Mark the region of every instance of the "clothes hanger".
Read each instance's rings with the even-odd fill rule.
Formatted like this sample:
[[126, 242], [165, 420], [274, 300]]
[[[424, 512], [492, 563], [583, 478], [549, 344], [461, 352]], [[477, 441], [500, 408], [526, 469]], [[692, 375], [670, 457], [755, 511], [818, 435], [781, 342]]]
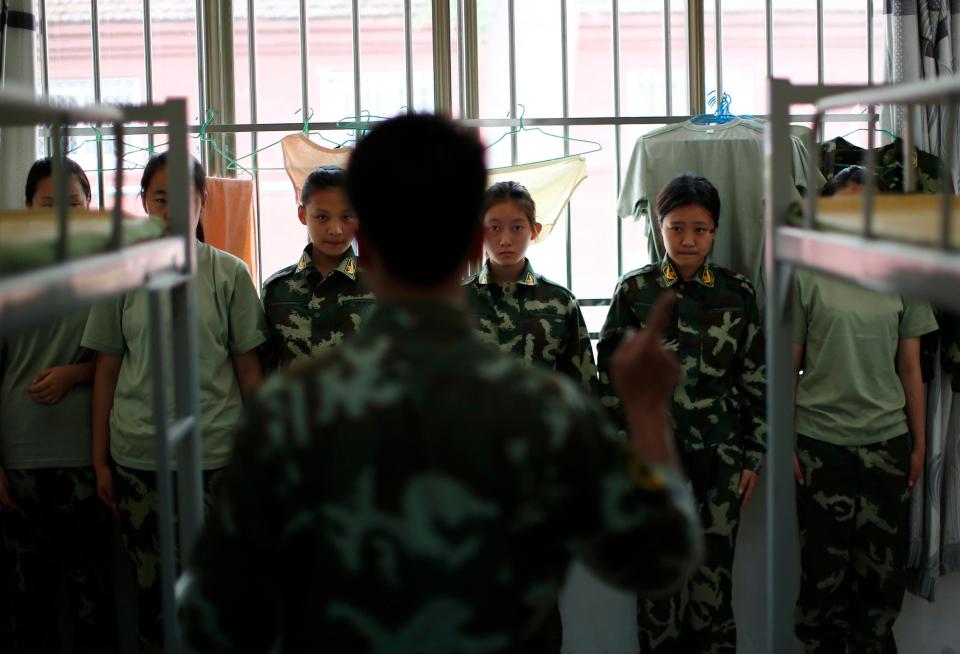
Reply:
[[718, 104], [717, 100], [716, 91], [712, 91], [708, 97], [708, 104], [711, 106], [717, 105], [717, 110], [712, 114], [701, 114], [690, 119], [691, 123], [699, 125], [720, 124], [726, 124], [738, 118], [751, 120], [755, 120], [755, 117], [750, 115], [736, 115], [731, 113], [730, 109], [732, 102], [731, 96], [727, 93], [723, 93]]
[[[864, 131], [869, 131], [868, 128], [857, 128], [838, 138], [845, 140], [848, 137], [856, 133]], [[879, 132], [884, 134], [896, 140], [899, 140], [899, 137], [895, 134], [885, 129], [876, 129], [875, 132]]]
[[485, 147], [488, 151], [504, 139], [515, 134], [519, 134], [525, 132], [538, 132], [546, 136], [569, 142], [581, 143], [594, 146], [594, 147], [588, 150], [552, 158], [530, 163], [542, 163], [566, 158], [574, 156], [582, 156], [603, 150], [603, 146], [598, 142], [592, 140], [575, 138], [568, 136], [555, 134], [547, 132], [537, 127], [530, 128], [524, 124], [525, 108], [523, 104], [518, 103], [520, 110], [519, 123], [518, 127], [512, 128], [503, 134], [493, 142]]

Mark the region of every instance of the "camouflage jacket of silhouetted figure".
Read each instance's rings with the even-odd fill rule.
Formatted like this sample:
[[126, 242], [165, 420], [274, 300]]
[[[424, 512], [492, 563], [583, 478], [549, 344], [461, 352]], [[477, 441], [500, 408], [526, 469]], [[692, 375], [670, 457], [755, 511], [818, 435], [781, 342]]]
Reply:
[[502, 352], [510, 354], [532, 364], [538, 364], [566, 375], [594, 397], [598, 395], [597, 370], [589, 334], [577, 300], [570, 291], [538, 274], [533, 269], [528, 260], [527, 266], [516, 283], [496, 284], [491, 278], [488, 260], [479, 272], [465, 281], [475, 328], [481, 339], [495, 346]]
[[269, 356], [274, 364], [283, 367], [311, 360], [332, 348], [339, 347], [357, 332], [373, 306], [375, 296], [366, 289], [357, 258], [352, 248], [346, 253], [338, 266], [325, 278], [315, 267], [311, 258], [312, 245], [308, 245], [297, 263], [275, 273], [264, 283], [262, 295], [263, 305], [270, 331]]
[[[467, 312], [451, 303], [381, 303], [357, 337], [311, 365], [267, 381], [250, 408], [220, 499], [197, 549], [183, 607], [186, 640], [199, 652], [269, 651], [278, 633], [284, 633], [283, 651], [392, 652], [522, 652], [556, 610], [556, 596], [571, 560], [578, 557], [608, 582], [649, 595], [673, 591], [699, 558], [698, 523], [689, 491], [675, 468], [650, 467], [637, 461], [597, 403], [568, 380], [492, 351], [473, 332]], [[242, 571], [246, 592], [238, 594], [230, 580]], [[244, 633], [244, 642], [230, 642], [224, 634]]]
[[725, 443], [737, 443], [742, 450], [743, 468], [756, 472], [762, 463], [766, 441], [765, 396], [766, 375], [764, 338], [753, 287], [745, 277], [710, 263], [705, 264], [689, 282], [683, 282], [671, 261], [666, 258], [662, 263], [652, 264], [627, 274], [619, 281], [601, 336], [598, 351], [602, 403], [620, 427], [626, 428], [620, 401], [610, 384], [609, 358], [625, 334], [643, 327], [647, 315], [661, 293], [669, 289], [676, 292], [678, 301], [674, 311], [675, 319], [667, 330], [668, 348], [677, 353], [683, 368], [683, 377], [675, 390], [672, 412], [677, 440], [685, 450], [695, 451]]

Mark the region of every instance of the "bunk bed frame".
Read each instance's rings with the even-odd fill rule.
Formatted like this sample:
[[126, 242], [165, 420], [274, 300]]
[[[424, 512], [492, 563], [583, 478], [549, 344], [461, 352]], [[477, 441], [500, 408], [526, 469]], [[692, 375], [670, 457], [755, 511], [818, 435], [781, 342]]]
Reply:
[[[814, 192], [807, 195], [803, 228], [789, 226], [792, 160], [789, 145], [791, 105], [815, 105], [814, 137], [825, 112], [855, 105], [868, 105], [868, 169], [872, 167], [872, 150], [876, 137], [875, 108], [882, 104], [906, 105], [909, 117], [919, 105], [943, 104], [954, 111], [960, 100], [960, 78], [954, 77], [925, 82], [862, 88], [819, 86], [798, 86], [781, 79], [769, 79], [770, 122], [766, 132], [766, 236], [765, 267], [767, 279], [766, 318], [768, 382], [767, 410], [769, 427], [766, 523], [766, 651], [772, 654], [794, 652], [793, 594], [787, 594], [799, 556], [796, 535], [795, 483], [793, 478], [794, 420], [792, 269], [798, 265], [882, 292], [901, 294], [960, 312], [960, 252], [951, 249], [953, 183], [943, 184], [941, 227], [942, 243], [929, 247], [877, 240], [875, 233], [874, 181], [870, 175], [863, 198], [864, 222], [859, 236], [815, 231], [817, 204]], [[909, 128], [903, 136], [904, 162], [913, 148]], [[912, 167], [905, 166], [904, 189], [913, 189]], [[809, 147], [809, 169], [814, 170], [817, 147]], [[954, 146], [956, 134], [948, 126], [947, 143]], [[955, 163], [949, 156], [945, 166], [950, 175]]]
[[[189, 554], [203, 524], [203, 502], [198, 390], [198, 357], [195, 290], [196, 250], [188, 216], [193, 187], [187, 147], [186, 101], [173, 98], [161, 104], [117, 107], [104, 106], [72, 107], [9, 91], [0, 91], [0, 127], [50, 125], [58, 230], [58, 264], [0, 278], [0, 335], [21, 330], [134, 290], [148, 288], [150, 295], [149, 327], [154, 420], [156, 437], [158, 504], [165, 649], [166, 654], [178, 652], [179, 642], [175, 606], [176, 556], [172, 479], [169, 460], [171, 450], [175, 451], [178, 470], [178, 492], [179, 546], [185, 558]], [[78, 123], [111, 124], [116, 138], [115, 198], [109, 251], [67, 261], [69, 208], [66, 199], [67, 178], [63, 163], [63, 140], [69, 125]], [[170, 138], [168, 164], [170, 230], [166, 237], [120, 248], [124, 226], [121, 205], [123, 177], [123, 125], [130, 122], [166, 123]], [[174, 399], [174, 423], [167, 424], [168, 401], [165, 382], [169, 348], [164, 327], [167, 323], [165, 293], [171, 296]]]

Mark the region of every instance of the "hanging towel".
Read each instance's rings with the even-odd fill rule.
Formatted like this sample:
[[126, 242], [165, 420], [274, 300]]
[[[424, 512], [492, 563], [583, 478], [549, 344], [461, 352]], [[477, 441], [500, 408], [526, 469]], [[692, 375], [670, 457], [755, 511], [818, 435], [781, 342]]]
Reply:
[[319, 166], [334, 165], [346, 168], [352, 149], [348, 147], [332, 149], [317, 144], [312, 141], [303, 133], [290, 134], [281, 140], [281, 146], [283, 153], [284, 167], [294, 187], [296, 201], [299, 205], [301, 188], [308, 175]]
[[[10, 0], [5, 24], [0, 24], [5, 51], [0, 76], [6, 89], [18, 89], [32, 96], [36, 94], [35, 75], [37, 23], [33, 0]], [[0, 209], [21, 209], [24, 204], [24, 186], [29, 169], [36, 158], [37, 133], [35, 126], [25, 127], [5, 127], [0, 130]]]
[[207, 196], [205, 207], [201, 215], [205, 241], [208, 245], [235, 255], [246, 263], [253, 279], [257, 280], [255, 218], [254, 209], [254, 185], [252, 180], [209, 177], [206, 182]]
[[536, 242], [541, 242], [550, 234], [575, 190], [587, 176], [586, 159], [581, 156], [571, 156], [545, 162], [491, 169], [488, 172], [488, 186], [504, 181], [515, 181], [527, 188], [536, 204], [537, 210], [537, 220], [544, 226]]

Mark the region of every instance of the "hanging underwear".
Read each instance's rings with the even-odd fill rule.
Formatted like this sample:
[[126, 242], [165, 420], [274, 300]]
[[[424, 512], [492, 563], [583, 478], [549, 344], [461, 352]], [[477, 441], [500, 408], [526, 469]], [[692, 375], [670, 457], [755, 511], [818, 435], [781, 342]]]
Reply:
[[300, 192], [307, 177], [319, 166], [335, 165], [345, 169], [352, 151], [350, 147], [333, 149], [320, 146], [312, 141], [301, 132], [287, 136], [280, 141], [283, 154], [284, 167], [294, 187], [296, 202], [300, 203]]

